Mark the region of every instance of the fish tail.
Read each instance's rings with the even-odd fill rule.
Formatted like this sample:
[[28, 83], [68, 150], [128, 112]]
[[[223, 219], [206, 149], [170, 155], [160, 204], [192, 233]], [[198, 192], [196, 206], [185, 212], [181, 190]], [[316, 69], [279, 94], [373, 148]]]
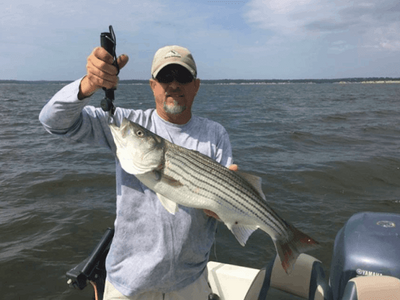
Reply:
[[304, 233], [294, 227], [290, 225], [288, 229], [290, 238], [287, 240], [276, 240], [275, 245], [279, 256], [281, 261], [282, 266], [287, 274], [290, 274], [292, 271], [297, 258], [301, 253], [318, 248], [319, 247], [319, 243]]

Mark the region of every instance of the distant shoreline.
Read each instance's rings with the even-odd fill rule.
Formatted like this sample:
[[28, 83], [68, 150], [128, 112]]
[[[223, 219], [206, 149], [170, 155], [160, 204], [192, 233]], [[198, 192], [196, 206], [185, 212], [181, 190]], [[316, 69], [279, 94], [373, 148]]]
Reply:
[[[264, 79], [266, 80], [256, 79], [251, 80], [243, 79], [222, 79], [216, 80], [200, 79], [203, 84], [235, 85], [239, 84], [246, 85], [257, 85], [302, 84], [400, 84], [400, 78], [380, 77], [373, 77], [371, 78], [350, 78], [328, 79], [286, 79], [288, 80], [280, 79]], [[0, 80], [0, 84], [66, 84], [71, 82], [74, 80], [56, 80], [52, 81], [42, 80], [33, 81], [23, 80]], [[147, 80], [121, 80], [120, 84], [147, 84], [150, 82]]]
[[[366, 81], [360, 82], [363, 84], [399, 84], [400, 82], [400, 80], [378, 80], [376, 81]], [[345, 84], [348, 82], [343, 82]], [[340, 82], [341, 85], [343, 83], [341, 82]]]

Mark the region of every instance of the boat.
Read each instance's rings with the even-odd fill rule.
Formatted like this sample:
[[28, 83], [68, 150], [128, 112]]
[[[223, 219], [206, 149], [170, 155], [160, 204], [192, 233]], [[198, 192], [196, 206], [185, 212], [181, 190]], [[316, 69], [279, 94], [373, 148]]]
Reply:
[[[324, 273], [322, 262], [313, 256], [306, 254], [301, 254], [296, 261], [293, 271], [289, 274], [284, 273], [278, 255], [262, 269], [257, 269], [211, 261], [207, 265], [210, 285], [213, 293], [209, 296], [209, 300], [253, 300], [288, 299], [333, 300], [400, 300], [400, 214], [391, 213], [362, 212], [352, 215], [337, 234], [335, 240], [329, 278]], [[104, 288], [105, 272], [104, 261], [112, 240], [113, 230], [109, 228], [98, 245], [94, 249], [89, 257], [72, 269], [67, 272], [68, 285], [83, 290], [89, 281], [95, 288], [95, 299], [101, 299]]]

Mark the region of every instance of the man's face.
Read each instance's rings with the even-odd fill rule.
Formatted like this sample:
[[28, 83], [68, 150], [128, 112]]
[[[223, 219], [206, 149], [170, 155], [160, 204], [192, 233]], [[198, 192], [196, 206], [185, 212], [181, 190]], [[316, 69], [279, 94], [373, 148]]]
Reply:
[[200, 79], [193, 79], [193, 77], [187, 69], [179, 65], [168, 65], [159, 72], [156, 79], [151, 79], [150, 84], [155, 98], [157, 113], [164, 119], [179, 124], [183, 124], [190, 120], [191, 114], [191, 108], [200, 85]]

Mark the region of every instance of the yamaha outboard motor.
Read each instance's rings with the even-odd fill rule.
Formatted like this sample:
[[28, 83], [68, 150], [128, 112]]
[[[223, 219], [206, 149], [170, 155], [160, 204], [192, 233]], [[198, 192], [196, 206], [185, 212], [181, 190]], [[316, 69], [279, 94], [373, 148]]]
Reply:
[[357, 276], [380, 276], [385, 275], [400, 278], [400, 214], [382, 213], [362, 212], [352, 216], [338, 233], [335, 240], [334, 249], [330, 273], [330, 284], [334, 300], [338, 299], [342, 299], [346, 286], [349, 280]]

